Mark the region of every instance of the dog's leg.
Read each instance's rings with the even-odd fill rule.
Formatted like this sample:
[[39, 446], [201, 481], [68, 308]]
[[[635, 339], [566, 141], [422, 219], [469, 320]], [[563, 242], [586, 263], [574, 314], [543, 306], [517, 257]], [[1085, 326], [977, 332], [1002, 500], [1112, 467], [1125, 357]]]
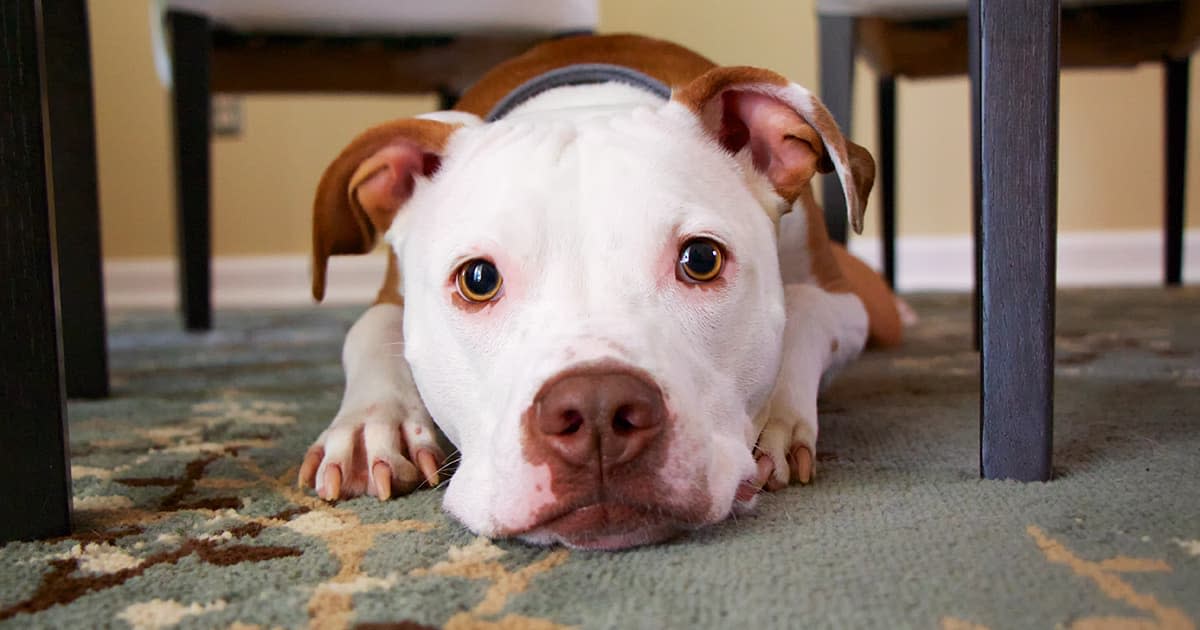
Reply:
[[436, 428], [421, 401], [408, 366], [403, 357], [403, 306], [381, 302], [367, 310], [348, 332], [342, 358], [346, 376], [346, 387], [341, 406], [334, 420], [309, 449], [299, 472], [299, 482], [302, 486], [315, 487], [319, 496], [327, 500], [352, 497], [366, 493], [383, 499], [410, 492], [420, 484], [422, 477], [432, 486], [438, 484], [437, 472], [444, 455], [438, 444]]
[[808, 483], [815, 472], [815, 449], [818, 431], [817, 414], [817, 393], [835, 373], [858, 355], [865, 344], [868, 328], [867, 313], [860, 300], [852, 293], [832, 294], [814, 285], [792, 284], [785, 287], [787, 321], [785, 329], [782, 365], [770, 403], [766, 423], [759, 436], [756, 455], [760, 459], [769, 457], [769, 464], [760, 464], [760, 471], [772, 470], [764, 481], [768, 489], [778, 489], [793, 481]]

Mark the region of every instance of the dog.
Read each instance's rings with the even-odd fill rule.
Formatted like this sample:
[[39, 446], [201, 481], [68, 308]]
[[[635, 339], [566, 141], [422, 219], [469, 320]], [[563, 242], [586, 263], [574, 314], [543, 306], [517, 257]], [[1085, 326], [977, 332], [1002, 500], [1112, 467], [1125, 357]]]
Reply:
[[830, 240], [811, 185], [815, 173], [837, 172], [856, 232], [873, 182], [875, 165], [868, 151], [844, 138], [828, 111], [808, 90], [767, 69], [719, 66], [684, 47], [638, 35], [574, 36], [547, 42], [493, 69], [462, 97], [455, 109], [381, 124], [356, 137], [326, 169], [314, 205], [313, 296], [322, 299], [329, 256], [370, 252], [382, 234], [389, 246], [386, 279], [376, 301], [349, 330], [342, 355], [347, 384], [339, 412], [303, 458], [298, 481], [328, 501], [369, 494], [382, 499], [437, 484], [451, 447], [462, 455], [445, 491], [444, 508], [476, 534], [590, 549], [616, 549], [659, 542], [751, 508], [760, 490], [808, 483], [814, 475], [818, 390], [868, 344], [898, 345], [903, 330], [896, 298], [878, 275]]

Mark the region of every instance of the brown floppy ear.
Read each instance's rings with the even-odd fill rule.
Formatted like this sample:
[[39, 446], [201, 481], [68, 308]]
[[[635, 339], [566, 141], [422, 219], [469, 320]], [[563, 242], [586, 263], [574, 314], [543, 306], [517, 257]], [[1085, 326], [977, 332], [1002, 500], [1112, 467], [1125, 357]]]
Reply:
[[867, 150], [845, 139], [827, 109], [806, 89], [771, 71], [750, 67], [716, 67], [672, 93], [672, 99], [693, 111], [724, 148], [735, 154], [749, 146], [755, 168], [766, 176], [780, 196], [790, 203], [794, 201], [816, 173], [837, 172], [845, 194], [850, 221], [856, 233], [861, 233], [866, 201], [874, 181], [874, 162]]
[[313, 214], [313, 297], [319, 301], [324, 297], [327, 262], [330, 255], [367, 253], [375, 246], [378, 236], [387, 230], [402, 206], [411, 196], [418, 177], [430, 177], [439, 167], [442, 154], [450, 136], [460, 126], [434, 120], [412, 118], [393, 121], [371, 128], [354, 139], [327, 168], [317, 188]]

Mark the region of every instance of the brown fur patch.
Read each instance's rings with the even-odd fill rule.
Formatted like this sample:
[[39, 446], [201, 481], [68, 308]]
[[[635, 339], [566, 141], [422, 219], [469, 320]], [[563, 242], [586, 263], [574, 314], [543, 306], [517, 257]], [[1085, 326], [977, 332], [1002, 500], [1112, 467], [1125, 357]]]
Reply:
[[[719, 129], [723, 112], [723, 93], [756, 85], [785, 88], [792, 83], [785, 77], [767, 69], [745, 66], [714, 67], [673, 94], [672, 99], [685, 105], [699, 116], [710, 129]], [[860, 233], [868, 195], [873, 185], [875, 174], [874, 161], [867, 150], [846, 139], [830, 113], [816, 101], [809, 112], [797, 112], [820, 136], [822, 146], [810, 143], [820, 153], [816, 169], [822, 173], [829, 173], [835, 170], [829, 147], [845, 151], [854, 189], [849, 196], [854, 201], [850, 211], [854, 230]], [[790, 203], [799, 197], [808, 181], [804, 180], [781, 188], [777, 186], [775, 191]]]
[[454, 109], [484, 117], [498, 101], [528, 80], [553, 69], [578, 63], [604, 63], [635, 69], [662, 82], [672, 88], [683, 86], [715, 66], [713, 62], [689, 49], [667, 41], [629, 34], [568, 37], [544, 43], [521, 55], [499, 65], [483, 76], [458, 102]]
[[409, 142], [430, 153], [441, 153], [452, 132], [459, 126], [431, 120], [410, 118], [392, 121], [369, 129], [355, 138], [327, 168], [318, 186], [314, 202], [313, 219], [313, 295], [318, 301], [324, 297], [327, 261], [331, 255], [367, 253], [375, 246], [378, 234], [386, 230], [395, 214], [383, 216], [376, 212], [370, 213], [360, 205], [350, 189], [351, 180], [360, 166], [377, 152], [399, 140]]

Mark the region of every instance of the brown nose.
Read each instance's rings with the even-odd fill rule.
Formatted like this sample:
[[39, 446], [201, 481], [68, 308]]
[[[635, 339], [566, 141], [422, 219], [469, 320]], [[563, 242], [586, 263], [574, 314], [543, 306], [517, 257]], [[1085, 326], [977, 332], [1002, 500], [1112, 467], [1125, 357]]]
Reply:
[[533, 442], [564, 463], [576, 466], [593, 466], [599, 463], [605, 470], [633, 460], [660, 436], [666, 420], [666, 410], [662, 392], [650, 379], [631, 370], [608, 367], [572, 371], [548, 381], [535, 399], [530, 420], [530, 434]]

